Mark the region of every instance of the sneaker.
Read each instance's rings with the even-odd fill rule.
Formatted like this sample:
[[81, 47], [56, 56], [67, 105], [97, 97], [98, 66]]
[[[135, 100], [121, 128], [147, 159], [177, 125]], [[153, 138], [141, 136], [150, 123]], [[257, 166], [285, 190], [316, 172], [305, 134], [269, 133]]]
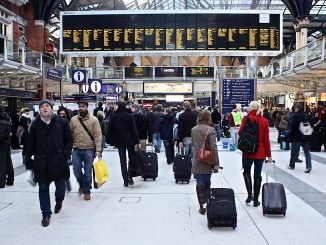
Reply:
[[305, 170], [304, 173], [310, 173], [311, 172], [311, 168], [309, 168]]
[[72, 188], [71, 183], [69, 178], [68, 180], [66, 180], [65, 184], [66, 182], [66, 190], [69, 192], [71, 192]]
[[294, 170], [294, 167], [292, 167], [289, 165], [288, 164], [288, 169]]
[[50, 221], [50, 217], [43, 217], [41, 224], [44, 228], [45, 227], [49, 226]]
[[78, 191], [79, 195], [82, 195], [83, 193], [83, 188], [81, 187], [80, 186]]
[[90, 194], [84, 194], [84, 200], [88, 201], [92, 199], [91, 198]]
[[62, 202], [56, 202], [55, 209], [54, 207], [54, 212], [55, 214], [59, 213], [62, 207]]

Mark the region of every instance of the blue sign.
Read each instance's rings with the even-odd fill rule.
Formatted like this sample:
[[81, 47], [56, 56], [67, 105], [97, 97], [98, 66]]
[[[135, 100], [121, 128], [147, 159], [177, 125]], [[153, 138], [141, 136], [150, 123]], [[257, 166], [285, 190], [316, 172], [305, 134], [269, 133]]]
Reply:
[[91, 94], [97, 93], [100, 94], [106, 94], [107, 92], [107, 87], [106, 85], [102, 85], [102, 79], [88, 79], [87, 83], [86, 84], [82, 86], [82, 90], [84, 93]]
[[76, 69], [77, 70], [72, 70], [72, 84], [86, 84], [87, 82], [87, 72], [86, 70]]
[[63, 74], [62, 70], [55, 69], [50, 67], [46, 67], [46, 77], [50, 79], [57, 80], [62, 80]]
[[209, 97], [205, 97], [207, 98], [198, 98], [197, 101], [197, 106], [205, 107], [206, 106], [210, 106], [211, 104], [211, 98]]
[[236, 104], [240, 104], [243, 106], [241, 107], [247, 106], [251, 103], [250, 102], [254, 100], [254, 80], [252, 79], [223, 79], [222, 84], [222, 114], [231, 113], [232, 111], [232, 105]]

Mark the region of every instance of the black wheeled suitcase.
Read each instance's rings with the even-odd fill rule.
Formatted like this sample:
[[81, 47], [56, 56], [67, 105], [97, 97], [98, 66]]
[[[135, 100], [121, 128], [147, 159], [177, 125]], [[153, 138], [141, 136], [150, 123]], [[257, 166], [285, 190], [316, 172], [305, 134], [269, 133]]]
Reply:
[[[237, 214], [235, 201], [235, 197], [233, 189], [227, 188], [215, 188], [213, 187], [209, 189], [208, 194], [207, 203], [207, 214], [208, 228], [210, 229], [213, 227], [232, 227], [234, 230], [237, 226]], [[213, 174], [212, 179], [214, 179], [216, 174]], [[216, 185], [212, 183], [212, 186]]]
[[[276, 183], [268, 182], [268, 178], [267, 169], [266, 172], [266, 179], [267, 183], [264, 184], [262, 188], [262, 201], [263, 215], [267, 214], [272, 215], [286, 215], [287, 205], [287, 203], [285, 191], [283, 184], [279, 183]], [[274, 181], [275, 179], [275, 161], [273, 161], [274, 167]]]
[[140, 176], [142, 175], [142, 171], [143, 167], [145, 164], [145, 156], [146, 152], [139, 149], [136, 152], [135, 150], [134, 164], [131, 169], [131, 177], [135, 177]]
[[315, 131], [314, 131], [311, 136], [310, 143], [310, 151], [313, 152], [320, 152], [321, 150], [322, 141], [322, 137], [323, 137], [321, 132]]
[[152, 179], [155, 181], [158, 176], [158, 158], [156, 153], [152, 152], [144, 152], [144, 162], [142, 168], [142, 175], [141, 175], [145, 182], [148, 179]]
[[182, 150], [178, 149], [178, 153], [176, 156], [175, 155], [173, 168], [175, 180], [176, 183], [181, 182], [181, 183], [185, 182], [189, 184], [191, 176], [192, 161], [189, 155], [182, 155], [181, 151]]

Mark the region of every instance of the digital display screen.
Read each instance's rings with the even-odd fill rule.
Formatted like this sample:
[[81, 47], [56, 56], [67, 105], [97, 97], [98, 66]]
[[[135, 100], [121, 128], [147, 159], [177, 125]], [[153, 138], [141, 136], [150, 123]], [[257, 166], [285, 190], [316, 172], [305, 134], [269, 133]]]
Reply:
[[169, 14], [165, 13], [137, 14], [120, 14], [106, 13], [110, 11], [103, 11], [103, 13], [97, 14], [87, 13], [89, 14], [78, 14], [81, 12], [63, 12], [61, 20], [61, 39], [63, 52], [122, 51], [127, 51], [180, 50], [188, 50], [211, 51], [215, 50], [244, 51], [248, 50], [269, 51], [279, 51], [281, 43], [281, 27], [280, 14], [274, 13], [269, 14], [249, 13], [238, 14], [234, 13], [227, 14], [221, 13], [183, 13]]
[[151, 78], [153, 75], [153, 68], [151, 67], [125, 67], [125, 77], [128, 78]]
[[212, 67], [186, 67], [186, 77], [191, 77], [198, 78], [202, 77], [203, 78], [213, 78], [214, 76], [214, 68]]

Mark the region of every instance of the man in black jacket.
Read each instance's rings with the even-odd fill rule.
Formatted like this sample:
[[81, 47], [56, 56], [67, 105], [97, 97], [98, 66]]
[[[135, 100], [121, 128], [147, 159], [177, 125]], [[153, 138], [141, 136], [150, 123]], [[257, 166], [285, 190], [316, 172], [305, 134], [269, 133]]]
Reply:
[[216, 135], [217, 141], [220, 141], [220, 135], [221, 119], [221, 115], [219, 111], [218, 110], [218, 106], [216, 106], [214, 110], [211, 114], [213, 125], [214, 123], [214, 127], [216, 131]]
[[162, 109], [163, 109], [162, 105], [158, 104], [156, 108], [156, 111], [153, 111], [152, 115], [151, 113], [150, 122], [151, 130], [153, 137], [153, 143], [155, 150], [156, 153], [160, 153], [160, 152], [162, 141], [160, 137], [160, 133], [158, 127], [160, 121], [163, 116], [163, 114]]
[[303, 148], [306, 160], [306, 168], [305, 173], [309, 173], [311, 171], [312, 167], [311, 163], [310, 146], [310, 136], [306, 135], [303, 134], [300, 129], [300, 125], [302, 122], [309, 123], [307, 115], [303, 112], [302, 107], [299, 105], [295, 105], [295, 109], [294, 107], [295, 112], [291, 115], [291, 120], [289, 120], [289, 139], [291, 143], [292, 141], [291, 150], [291, 156], [290, 163], [288, 167], [289, 169], [294, 170], [295, 168], [295, 163], [298, 158], [300, 149], [301, 145]]
[[178, 123], [178, 128], [179, 146], [180, 148], [184, 147], [186, 155], [190, 155], [192, 158], [191, 147], [191, 129], [197, 125], [197, 114], [193, 111], [191, 109], [191, 105], [189, 101], [185, 101], [183, 105], [184, 109], [184, 112], [179, 116]]
[[146, 151], [146, 140], [148, 139], [150, 144], [152, 142], [152, 138], [151, 131], [149, 124], [149, 120], [148, 118], [140, 108], [141, 107], [137, 104], [133, 104], [131, 107], [132, 114], [134, 118], [136, 124], [138, 135], [139, 135], [140, 147], [141, 150]]
[[45, 227], [49, 225], [52, 212], [51, 213], [51, 208], [49, 190], [49, 186], [53, 180], [55, 183], [56, 189], [55, 193], [56, 203], [54, 210], [54, 213], [59, 213], [61, 209], [65, 194], [65, 179], [70, 175], [67, 160], [70, 156], [72, 149], [73, 142], [71, 130], [68, 121], [53, 114], [53, 105], [51, 101], [47, 100], [42, 100], [39, 105], [40, 113], [32, 123], [29, 130], [28, 144], [26, 158], [26, 169], [34, 171], [35, 178], [39, 185], [39, 197], [40, 205], [43, 217], [41, 225]]
[[0, 188], [5, 188], [5, 185], [13, 185], [14, 179], [14, 172], [11, 157], [10, 144], [11, 138], [10, 140], [11, 125], [10, 118], [1, 105], [0, 106]]
[[97, 117], [95, 116], [97, 116], [97, 112], [100, 111], [104, 112], [103, 106], [103, 102], [99, 102], [98, 105], [98, 107], [94, 109], [93, 114], [93, 116]]
[[[135, 149], [139, 144], [139, 139], [135, 121], [132, 115], [128, 110], [125, 102], [118, 102], [118, 108], [109, 122], [106, 141], [109, 144], [118, 148], [120, 160], [122, 176], [124, 181], [124, 186], [127, 187], [134, 184], [131, 174], [131, 169], [133, 168], [134, 164]], [[128, 151], [129, 165], [127, 169], [126, 149]]]

